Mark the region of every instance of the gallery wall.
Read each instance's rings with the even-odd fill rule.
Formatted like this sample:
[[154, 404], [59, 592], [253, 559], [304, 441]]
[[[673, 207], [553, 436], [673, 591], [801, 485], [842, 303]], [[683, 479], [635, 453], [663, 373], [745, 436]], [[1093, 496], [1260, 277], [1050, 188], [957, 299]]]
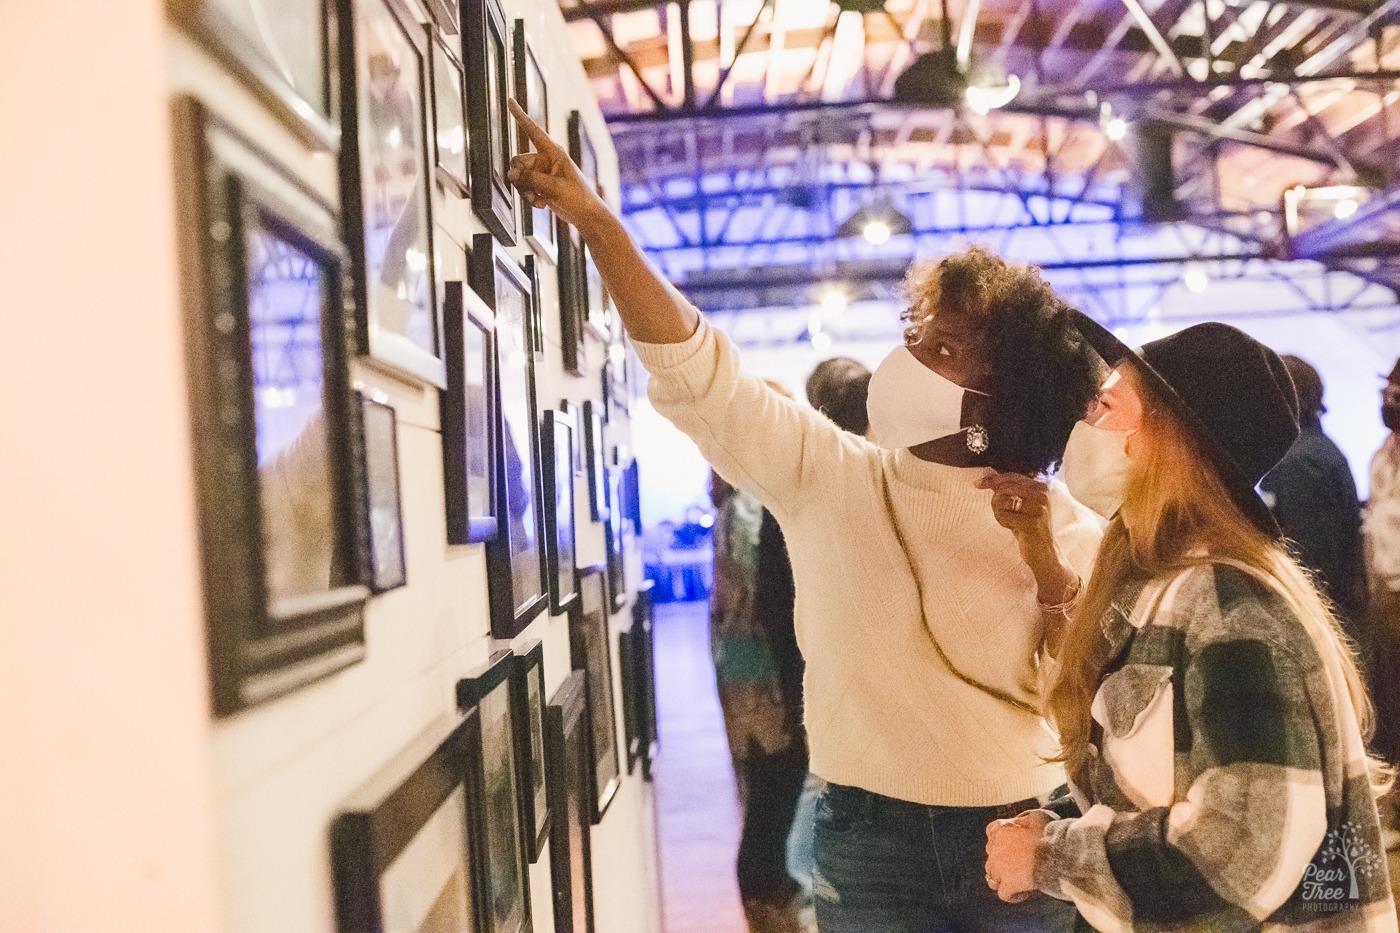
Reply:
[[[294, 693], [220, 720], [211, 726], [210, 749], [224, 931], [335, 930], [328, 830], [343, 801], [434, 722], [456, 715], [455, 683], [502, 645], [490, 637], [485, 549], [482, 545], [447, 545], [438, 390], [359, 360], [351, 373], [357, 390], [395, 407], [408, 585], [372, 598], [365, 609], [365, 660]], [[659, 929], [651, 788], [635, 773], [628, 776], [592, 837], [594, 905], [598, 930], [645, 933]], [[336, 159], [306, 147], [196, 41], [173, 25], [166, 36], [168, 93], [195, 96], [310, 185], [330, 204], [338, 203]], [[563, 141], [569, 111], [578, 110], [598, 150], [600, 177], [615, 192], [616, 167], [608, 136], [556, 5], [550, 0], [509, 0], [503, 4], [508, 26], [521, 18], [547, 76], [552, 134]], [[546, 348], [536, 364], [539, 411], [600, 398], [600, 378], [607, 347], [588, 340], [588, 376], [566, 374], [561, 359], [558, 277], [547, 261], [539, 274]], [[438, 278], [467, 280], [464, 252], [474, 235], [488, 232], [467, 202], [434, 185], [433, 200]], [[553, 695], [571, 669], [567, 616], [545, 611], [511, 642], [516, 649], [542, 639], [547, 696]], [[606, 556], [603, 526], [588, 520], [585, 478], [576, 479], [579, 567], [602, 563]], [[547, 852], [529, 868], [534, 930], [553, 930], [550, 865]], [[624, 422], [609, 424], [609, 443], [631, 445]], [[507, 252], [519, 262], [531, 251], [521, 237]], [[642, 571], [635, 553], [628, 578], [635, 585]], [[409, 2], [412, 13], [426, 23], [429, 10]], [[619, 628], [628, 625], [628, 608], [615, 616]]]

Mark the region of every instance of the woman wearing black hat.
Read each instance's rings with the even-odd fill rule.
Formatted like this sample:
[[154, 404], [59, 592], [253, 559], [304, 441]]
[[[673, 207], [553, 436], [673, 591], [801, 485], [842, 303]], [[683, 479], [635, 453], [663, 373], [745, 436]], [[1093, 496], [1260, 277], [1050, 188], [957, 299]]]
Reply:
[[1115, 370], [1103, 387], [1100, 407], [1076, 428], [1066, 455], [1066, 482], [1082, 499], [1112, 518], [1095, 569], [1062, 643], [1047, 709], [1059, 732], [1079, 814], [1034, 810], [988, 826], [988, 883], [1007, 901], [1037, 890], [1075, 902], [1085, 920], [1100, 930], [1396, 930], [1396, 920], [1374, 795], [1389, 777], [1364, 750], [1371, 710], [1353, 659], [1325, 602], [1289, 555], [1255, 486], [1297, 436], [1297, 403], [1291, 381], [1277, 355], [1241, 332], [1222, 324], [1205, 324], [1149, 344], [1134, 354], [1101, 328], [1088, 336]]

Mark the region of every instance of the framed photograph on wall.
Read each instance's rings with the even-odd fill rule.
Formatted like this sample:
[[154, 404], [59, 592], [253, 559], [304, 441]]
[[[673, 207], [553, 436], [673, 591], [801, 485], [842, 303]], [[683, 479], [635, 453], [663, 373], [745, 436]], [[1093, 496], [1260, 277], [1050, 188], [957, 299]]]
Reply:
[[483, 822], [480, 833], [482, 865], [483, 930], [487, 933], [528, 933], [532, 930], [526, 838], [528, 831], [521, 814], [520, 770], [516, 760], [516, 708], [512, 701], [511, 673], [516, 665], [513, 654], [507, 650], [494, 653], [486, 665], [456, 683], [457, 706], [466, 712], [475, 711], [478, 728], [474, 736], [474, 756]]
[[575, 229], [560, 222], [557, 243], [557, 265], [559, 296], [559, 314], [562, 364], [565, 370], [573, 375], [582, 376], [587, 374], [586, 313], [586, 289], [583, 268], [583, 244]]
[[512, 699], [515, 704], [514, 721], [516, 732], [516, 757], [520, 773], [519, 782], [521, 791], [520, 804], [528, 856], [531, 863], [538, 861], [544, 844], [549, 836], [551, 819], [550, 798], [544, 736], [545, 689], [542, 642], [537, 641], [515, 655], [512, 676]]
[[[544, 71], [526, 34], [524, 19], [515, 19], [514, 31], [514, 96], [532, 119], [546, 132], [550, 132], [548, 89]], [[554, 262], [557, 257], [554, 216], [548, 208], [539, 208], [521, 202], [521, 231], [536, 254]], [[523, 134], [519, 134], [519, 152], [530, 152], [530, 142]]]
[[640, 497], [640, 485], [638, 461], [634, 456], [623, 472], [622, 493], [624, 517], [630, 524], [632, 531], [635, 535], [640, 536], [644, 533]]
[[349, 377], [346, 300], [350, 297], [349, 262], [341, 244], [333, 210], [269, 158], [187, 96], [176, 100], [182, 255], [204, 589], [213, 706], [217, 716], [228, 714], [290, 691], [360, 660], [364, 656], [363, 615], [369, 575], [362, 422]]
[[639, 584], [633, 606], [633, 636], [635, 671], [634, 679], [635, 698], [640, 726], [642, 773], [645, 780], [652, 780], [653, 765], [659, 752], [659, 739], [655, 663], [655, 642], [653, 580], [646, 579]]
[[463, 198], [471, 196], [471, 180], [468, 159], [468, 141], [465, 102], [465, 78], [462, 65], [448, 47], [435, 23], [424, 25], [428, 38], [433, 117], [432, 150], [434, 169], [437, 180], [446, 191]]
[[551, 612], [556, 615], [567, 611], [578, 596], [576, 561], [576, 537], [573, 466], [575, 429], [573, 419], [561, 411], [546, 411], [542, 428], [544, 477], [543, 505], [545, 518], [546, 553], [551, 600]]
[[621, 676], [623, 724], [623, 745], [626, 775], [632, 774], [641, 755], [642, 739], [635, 679], [639, 670], [637, 641], [633, 629], [618, 633], [618, 664]]
[[532, 286], [533, 292], [531, 305], [530, 330], [532, 350], [536, 360], [542, 362], [545, 355], [545, 336], [539, 274], [539, 265], [534, 255], [526, 255], [523, 261], [523, 269]]
[[617, 791], [621, 778], [618, 757], [618, 743], [611, 658], [610, 617], [605, 568], [602, 564], [580, 569], [579, 580], [580, 596], [569, 616], [570, 630], [571, 665], [573, 669], [587, 672], [591, 737], [590, 747], [592, 783], [591, 818], [593, 823], [599, 823]]
[[574, 670], [559, 688], [546, 711], [547, 756], [550, 764], [549, 787], [553, 817], [550, 836], [552, 888], [556, 933], [595, 933], [593, 904], [591, 849], [592, 775], [589, 751], [590, 733], [586, 673]]
[[619, 611], [625, 607], [627, 599], [625, 529], [626, 524], [621, 510], [621, 469], [610, 467], [605, 470], [607, 489], [607, 518], [605, 522], [609, 594], [611, 607], [615, 611]]
[[445, 282], [444, 341], [447, 387], [439, 396], [441, 433], [443, 448], [447, 539], [450, 544], [468, 544], [489, 541], [497, 535], [499, 490], [500, 389], [498, 379], [494, 313], [476, 293], [465, 288], [462, 282]]
[[[573, 273], [576, 279], [572, 284], [578, 290], [584, 331], [606, 343], [609, 333], [608, 297], [600, 274], [585, 245], [579, 240]], [[602, 194], [596, 150], [579, 111], [570, 111], [567, 128], [569, 154], [587, 181]]]
[[497, 479], [499, 521], [496, 536], [486, 547], [493, 636], [504, 639], [513, 638], [549, 604], [543, 537], [544, 522], [540, 505], [541, 480], [534, 361], [529, 330], [534, 290], [526, 275], [488, 233], [475, 236], [468, 269], [472, 288], [495, 313], [501, 421]]
[[329, 69], [331, 27], [326, 0], [284, 0], [272, 4], [262, 0], [167, 0], [166, 6], [171, 18], [197, 39], [221, 64], [253, 91], [260, 101], [305, 143], [321, 151], [335, 152], [340, 144], [339, 118], [333, 107]]
[[361, 312], [358, 329], [362, 349], [368, 357], [396, 371], [441, 388], [446, 386], [441, 350], [441, 316], [434, 279], [428, 133], [428, 37], [400, 0], [336, 0], [339, 25], [341, 116], [346, 142], [341, 151], [341, 214], [356, 273], [356, 303]]
[[477, 854], [483, 816], [473, 768], [478, 721], [474, 710], [463, 719], [449, 718], [432, 727], [343, 804], [331, 828], [332, 863], [338, 933], [391, 933], [402, 930], [474, 933], [487, 929], [479, 923], [482, 873]]
[[394, 408], [361, 394], [360, 398], [365, 457], [365, 513], [368, 524], [367, 533], [369, 548], [370, 577], [368, 581], [371, 591], [379, 594], [406, 584], [406, 562], [398, 459], [396, 414]]
[[582, 414], [585, 454], [584, 458], [588, 482], [590, 519], [594, 522], [602, 522], [608, 520], [608, 514], [602, 419], [599, 410], [600, 406], [592, 400], [584, 400], [582, 408]]
[[462, 0], [463, 21], [462, 44], [467, 75], [472, 201], [473, 210], [481, 221], [507, 246], [516, 245], [517, 194], [506, 178], [510, 160], [515, 153], [514, 124], [507, 107], [514, 75], [510, 67], [510, 39], [503, 10], [498, 0]]

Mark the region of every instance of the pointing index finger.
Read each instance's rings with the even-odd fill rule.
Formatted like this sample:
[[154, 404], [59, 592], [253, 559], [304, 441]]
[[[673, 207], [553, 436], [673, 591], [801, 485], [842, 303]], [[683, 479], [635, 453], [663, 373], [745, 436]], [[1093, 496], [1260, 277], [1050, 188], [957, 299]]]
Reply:
[[554, 151], [561, 151], [558, 145], [524, 110], [514, 98], [510, 98], [507, 102], [511, 113], [520, 127], [524, 131], [539, 152]]

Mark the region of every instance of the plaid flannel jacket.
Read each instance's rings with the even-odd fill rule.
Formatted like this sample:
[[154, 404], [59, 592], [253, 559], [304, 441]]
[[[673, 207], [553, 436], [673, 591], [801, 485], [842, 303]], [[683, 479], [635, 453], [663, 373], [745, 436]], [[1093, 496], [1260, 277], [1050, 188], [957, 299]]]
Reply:
[[1136, 581], [1126, 586], [1102, 622], [1115, 658], [1095, 697], [1089, 787], [1074, 789], [1084, 815], [1050, 822], [1037, 849], [1036, 884], [1047, 894], [1073, 900], [1086, 920], [1101, 931], [1396, 931], [1396, 916], [1362, 739], [1337, 661], [1318, 644], [1276, 591], [1235, 565], [1217, 563], [1198, 566], [1165, 581]]

